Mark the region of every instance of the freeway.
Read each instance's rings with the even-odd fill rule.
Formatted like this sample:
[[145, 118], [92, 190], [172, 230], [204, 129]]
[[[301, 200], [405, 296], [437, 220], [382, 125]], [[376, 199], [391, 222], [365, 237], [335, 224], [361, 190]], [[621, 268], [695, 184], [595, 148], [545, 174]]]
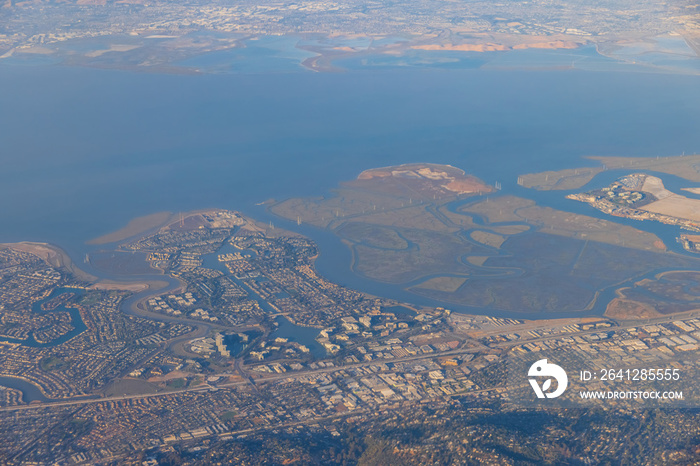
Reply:
[[538, 338], [526, 339], [496, 344], [491, 347], [480, 345], [448, 351], [423, 354], [391, 359], [376, 360], [316, 369], [275, 374], [250, 376], [245, 367], [237, 359], [235, 367], [244, 380], [215, 385], [216, 387], [205, 385], [179, 390], [147, 394], [114, 396], [100, 398], [78, 399], [4, 407], [0, 408], [0, 412], [39, 409], [50, 407], [57, 407], [74, 406], [114, 401], [119, 401], [176, 395], [185, 392], [204, 392], [215, 389], [226, 388], [233, 388], [238, 386], [251, 385], [256, 388], [261, 384], [286, 379], [300, 379], [315, 375], [345, 371], [345, 370], [389, 363], [393, 364], [410, 362], [441, 357], [448, 357], [492, 351], [506, 350], [511, 347], [530, 342], [536, 342], [555, 339], [559, 337], [569, 337], [597, 333], [617, 329], [621, 329], [696, 317], [700, 316], [699, 312], [691, 312], [680, 315], [665, 316], [641, 321], [623, 321], [617, 322], [619, 326], [608, 329], [595, 329]]
[[[167, 396], [171, 396], [186, 392], [206, 392], [211, 390], [215, 387], [208, 385], [200, 385], [202, 386], [192, 387], [181, 390], [170, 391], [147, 394], [129, 395], [113, 396], [107, 397], [65, 401], [60, 401], [44, 403], [38, 403], [26, 405], [9, 406], [0, 408], [0, 412], [7, 411], [20, 411], [37, 409], [83, 405], [107, 402], [118, 401], [142, 399]], [[250, 383], [247, 381], [242, 382], [233, 382], [226, 385], [232, 387], [238, 385], [244, 385]]]
[[318, 374], [338, 372], [352, 368], [365, 367], [385, 363], [409, 362], [440, 357], [446, 357], [479, 352], [484, 350], [484, 346], [437, 353], [432, 353], [388, 360], [381, 360], [302, 371], [264, 376], [255, 379], [246, 375], [243, 381], [231, 382], [223, 384], [219, 384], [215, 387], [205, 385], [178, 390], [148, 394], [126, 395], [98, 398], [40, 403], [25, 405], [11, 406], [0, 408], [0, 412], [39, 409], [50, 407], [56, 407], [73, 406], [114, 401], [119, 401], [176, 395], [185, 392], [206, 392], [214, 389], [229, 388], [246, 385], [252, 385], [257, 388], [258, 384], [284, 379], [299, 379]]

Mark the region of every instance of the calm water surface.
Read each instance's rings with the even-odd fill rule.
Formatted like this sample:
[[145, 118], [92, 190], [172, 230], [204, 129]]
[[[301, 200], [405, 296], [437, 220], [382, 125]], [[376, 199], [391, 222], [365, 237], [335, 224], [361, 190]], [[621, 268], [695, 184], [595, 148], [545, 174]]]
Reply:
[[[420, 161], [453, 164], [491, 183], [501, 181], [505, 191], [558, 205], [560, 192], [543, 195], [516, 187], [517, 174], [591, 164], [582, 155], [656, 156], [700, 152], [700, 77], [629, 72], [543, 71], [455, 68], [353, 69], [344, 73], [315, 73], [307, 72], [181, 76], [84, 69], [45, 65], [25, 66], [0, 64], [0, 165], [0, 241], [46, 241], [61, 245], [80, 263], [90, 249], [84, 241], [122, 227], [133, 217], [166, 210], [174, 212], [213, 207], [235, 209], [259, 215], [255, 203], [271, 198], [319, 195], [370, 167]], [[338, 269], [333, 275], [342, 275], [349, 265], [337, 241], [323, 240], [320, 270]], [[364, 281], [346, 278], [343, 283], [363, 286]], [[506, 59], [517, 62], [515, 54]]]

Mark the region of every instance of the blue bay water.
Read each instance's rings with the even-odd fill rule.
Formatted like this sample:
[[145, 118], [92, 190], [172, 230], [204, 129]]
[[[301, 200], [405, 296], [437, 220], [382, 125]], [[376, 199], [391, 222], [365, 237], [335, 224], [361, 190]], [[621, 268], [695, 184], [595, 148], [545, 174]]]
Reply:
[[[158, 75], [49, 66], [0, 66], [0, 165], [0, 242], [28, 240], [52, 242], [66, 248], [79, 264], [88, 247], [83, 242], [124, 226], [131, 218], [165, 210], [176, 212], [217, 206], [257, 214], [256, 203], [269, 199], [320, 195], [370, 167], [420, 161], [452, 164], [489, 182], [502, 181], [505, 190], [528, 196], [514, 185], [518, 174], [594, 164], [581, 156], [607, 155], [652, 157], [700, 152], [700, 77], [627, 72], [539, 71], [513, 69], [356, 69], [343, 73], [290, 73], [191, 75]], [[347, 262], [323, 266], [346, 269]]]

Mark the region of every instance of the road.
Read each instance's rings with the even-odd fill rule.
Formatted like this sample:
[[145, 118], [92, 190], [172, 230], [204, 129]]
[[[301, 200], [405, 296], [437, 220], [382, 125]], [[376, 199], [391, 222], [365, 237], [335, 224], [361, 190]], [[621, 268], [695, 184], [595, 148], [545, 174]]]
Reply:
[[[439, 357], [447, 357], [484, 352], [490, 350], [506, 350], [512, 346], [549, 340], [559, 337], [567, 337], [578, 336], [651, 324], [670, 322], [675, 320], [692, 318], [700, 316], [700, 311], [685, 314], [633, 321], [624, 321], [616, 322], [620, 326], [607, 329], [595, 329], [538, 338], [533, 338], [501, 343], [488, 347], [482, 345], [443, 352], [437, 352], [385, 360], [376, 360], [316, 369], [275, 374], [262, 374], [252, 377], [246, 370], [239, 359], [235, 361], [234, 367], [244, 380], [222, 384], [216, 386], [204, 385], [181, 390], [147, 394], [114, 396], [101, 398], [79, 399], [6, 407], [0, 408], [0, 412], [39, 409], [50, 407], [74, 406], [114, 401], [118, 401], [175, 395], [179, 393], [194, 391], [201, 392], [221, 388], [232, 388], [238, 386], [251, 385], [257, 389], [260, 384], [285, 379], [297, 379], [315, 375], [344, 371], [350, 369], [389, 363], [401, 363], [417, 361]], [[170, 341], [169, 345], [194, 338], [193, 334], [199, 334], [213, 327], [218, 328], [231, 329], [210, 324], [202, 324], [201, 328], [190, 334]], [[166, 316], [157, 316], [172, 319]], [[149, 311], [143, 311], [150, 315]]]
[[[0, 412], [9, 411], [20, 411], [36, 409], [83, 405], [107, 402], [141, 399], [177, 395], [177, 394], [187, 392], [204, 392], [212, 390], [214, 388], [206, 384], [181, 390], [147, 394], [114, 396], [99, 398], [84, 399], [80, 400], [63, 401], [4, 407], [0, 408]], [[245, 385], [249, 383], [247, 380], [240, 382], [233, 382], [226, 385], [232, 387], [238, 385]]]
[[262, 376], [256, 379], [247, 374], [239, 365], [235, 367], [243, 374], [244, 381], [219, 384], [215, 387], [208, 385], [193, 387], [181, 390], [148, 394], [114, 396], [108, 397], [32, 404], [28, 405], [12, 406], [0, 408], [0, 412], [39, 409], [51, 407], [73, 406], [114, 401], [118, 401], [175, 395], [179, 393], [194, 391], [206, 392], [213, 389], [228, 388], [245, 385], [252, 385], [257, 389], [260, 384], [283, 379], [294, 379], [307, 377], [313, 375], [343, 371], [351, 368], [366, 367], [383, 363], [409, 362], [440, 357], [446, 357], [483, 351], [482, 347], [449, 351], [440, 353], [431, 353], [396, 359], [367, 362], [302, 371], [291, 372], [280, 374], [274, 374]]

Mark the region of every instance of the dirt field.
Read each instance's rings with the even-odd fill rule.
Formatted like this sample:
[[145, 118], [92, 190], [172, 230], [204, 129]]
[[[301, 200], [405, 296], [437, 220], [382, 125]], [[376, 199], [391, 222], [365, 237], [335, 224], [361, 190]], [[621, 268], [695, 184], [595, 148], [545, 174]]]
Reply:
[[88, 241], [87, 244], [96, 245], [106, 244], [124, 240], [125, 239], [138, 234], [163, 225], [172, 217], [172, 213], [168, 212], [161, 212], [135, 218], [130, 221], [126, 226], [116, 231]]
[[650, 212], [657, 213], [673, 217], [685, 219], [693, 221], [700, 222], [700, 200], [696, 199], [687, 198], [683, 196], [673, 194], [669, 197], [652, 203], [645, 206], [641, 209]]

